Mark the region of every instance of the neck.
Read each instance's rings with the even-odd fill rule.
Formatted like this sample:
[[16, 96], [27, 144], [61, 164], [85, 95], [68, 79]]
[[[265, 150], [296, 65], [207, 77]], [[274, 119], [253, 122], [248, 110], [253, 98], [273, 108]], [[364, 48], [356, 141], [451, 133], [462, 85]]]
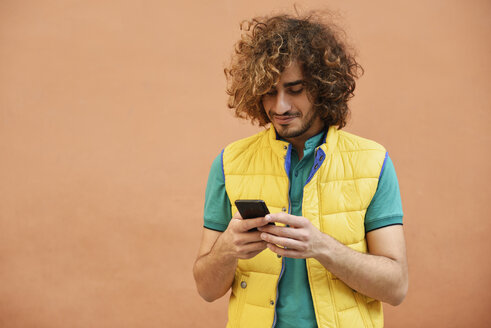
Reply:
[[303, 134], [297, 137], [291, 138], [285, 138], [285, 140], [292, 144], [292, 145], [295, 149], [296, 150], [300, 161], [303, 157], [305, 143], [308, 139], [317, 134], [321, 132], [324, 128], [324, 124], [320, 124], [320, 125], [314, 127], [308, 131], [307, 131]]

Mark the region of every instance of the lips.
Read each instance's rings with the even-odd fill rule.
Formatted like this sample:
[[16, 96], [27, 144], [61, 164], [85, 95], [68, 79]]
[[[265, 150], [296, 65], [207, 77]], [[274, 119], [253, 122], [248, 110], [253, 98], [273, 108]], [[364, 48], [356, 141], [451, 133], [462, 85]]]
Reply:
[[298, 117], [298, 115], [279, 116], [278, 116], [276, 114], [274, 117], [274, 121], [278, 123], [279, 124], [287, 124], [294, 120], [294, 119]]

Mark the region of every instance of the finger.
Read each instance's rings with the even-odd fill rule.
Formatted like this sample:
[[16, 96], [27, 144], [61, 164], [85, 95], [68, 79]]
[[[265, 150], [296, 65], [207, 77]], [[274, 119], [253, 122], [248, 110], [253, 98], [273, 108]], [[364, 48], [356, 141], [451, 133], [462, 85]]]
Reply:
[[295, 250], [285, 249], [277, 246], [273, 244], [268, 243], [267, 246], [271, 251], [281, 256], [291, 258], [305, 258], [307, 257], [303, 256], [301, 252]]
[[244, 232], [240, 233], [240, 237], [242, 241], [243, 245], [244, 244], [252, 243], [264, 240], [261, 237], [261, 232], [259, 231], [250, 231], [248, 232]]
[[285, 213], [280, 212], [280, 213], [269, 214], [265, 217], [267, 222], [277, 222], [294, 227], [303, 227], [309, 222], [306, 218]]
[[257, 241], [259, 242], [250, 243], [245, 245], [240, 248], [240, 253], [245, 254], [264, 250], [267, 246], [267, 243], [264, 241]]
[[266, 248], [262, 249], [252, 252], [245, 254], [246, 255], [241, 258], [243, 259], [249, 259], [254, 257], [266, 249], [268, 247], [264, 247]]
[[259, 217], [261, 218], [256, 218], [246, 219], [241, 221], [241, 230], [245, 232], [251, 229], [259, 227], [264, 225], [268, 223], [264, 217]]
[[291, 227], [281, 226], [266, 225], [258, 228], [259, 231], [264, 232], [278, 236], [301, 240], [301, 232], [297, 229]]
[[304, 244], [294, 239], [276, 236], [271, 234], [266, 233], [262, 233], [261, 236], [262, 239], [267, 242], [273, 244], [288, 248], [288, 249], [299, 250], [303, 250], [304, 246], [303, 247]]

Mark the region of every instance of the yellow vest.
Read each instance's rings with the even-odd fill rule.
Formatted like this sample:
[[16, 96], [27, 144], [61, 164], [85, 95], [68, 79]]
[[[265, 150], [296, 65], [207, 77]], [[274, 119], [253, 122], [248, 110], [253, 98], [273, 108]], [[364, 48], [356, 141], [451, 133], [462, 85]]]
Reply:
[[[364, 223], [365, 213], [375, 193], [386, 152], [384, 148], [375, 142], [356, 136], [331, 126], [328, 131], [325, 142], [316, 149], [314, 170], [304, 188], [302, 209], [304, 217], [308, 218], [315, 227], [353, 249], [360, 252], [367, 252]], [[292, 145], [284, 141], [277, 140], [274, 128], [269, 129], [247, 138], [235, 142], [226, 147], [223, 153], [223, 166], [226, 190], [232, 205], [232, 214], [237, 212], [234, 202], [238, 199], [261, 199], [265, 201], [271, 213], [289, 210], [289, 178], [286, 170]], [[275, 305], [277, 300], [278, 283], [284, 268], [284, 259], [267, 249], [251, 259], [238, 261], [230, 299], [228, 313], [229, 319], [227, 327], [255, 328], [272, 327], [276, 321]], [[328, 271], [316, 259], [308, 258], [306, 262], [310, 288], [318, 327], [383, 327], [382, 303], [356, 292]]]

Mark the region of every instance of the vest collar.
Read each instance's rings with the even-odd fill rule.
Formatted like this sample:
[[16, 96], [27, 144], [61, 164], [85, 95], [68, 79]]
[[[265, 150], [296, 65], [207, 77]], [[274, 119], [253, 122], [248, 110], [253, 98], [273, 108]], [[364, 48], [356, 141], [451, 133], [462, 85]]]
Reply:
[[270, 142], [270, 145], [274, 153], [278, 155], [280, 158], [284, 158], [287, 154], [288, 150], [290, 144], [286, 141], [281, 140], [277, 138], [277, 135], [275, 130], [272, 124], [271, 124], [267, 131], [268, 135], [268, 138]]
[[319, 148], [321, 148], [325, 153], [326, 157], [329, 157], [334, 150], [337, 146], [338, 139], [339, 135], [339, 132], [337, 126], [330, 126], [326, 135], [326, 138], [324, 142]]

